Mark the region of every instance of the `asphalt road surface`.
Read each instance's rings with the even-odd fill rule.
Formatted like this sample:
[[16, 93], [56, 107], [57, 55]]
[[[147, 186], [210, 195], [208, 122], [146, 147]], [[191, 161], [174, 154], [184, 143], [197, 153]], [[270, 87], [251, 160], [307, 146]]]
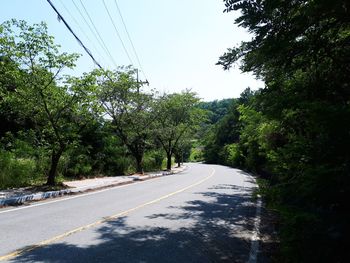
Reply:
[[239, 170], [215, 165], [189, 164], [187, 169], [181, 173], [141, 182], [90, 193], [33, 203], [27, 206], [3, 209], [0, 210], [0, 261], [11, 262], [52, 262], [56, 263], [67, 262], [247, 262], [251, 248], [256, 207], [252, 194], [256, 186], [251, 176]]

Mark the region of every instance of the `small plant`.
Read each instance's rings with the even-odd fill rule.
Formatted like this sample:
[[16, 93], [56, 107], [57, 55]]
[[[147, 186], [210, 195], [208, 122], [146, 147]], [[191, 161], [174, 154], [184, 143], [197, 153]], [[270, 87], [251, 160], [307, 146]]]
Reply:
[[16, 158], [14, 154], [8, 151], [0, 150], [0, 188], [3, 189], [11, 187], [18, 187], [23, 186], [34, 180], [36, 176], [36, 165], [34, 160], [29, 158]]

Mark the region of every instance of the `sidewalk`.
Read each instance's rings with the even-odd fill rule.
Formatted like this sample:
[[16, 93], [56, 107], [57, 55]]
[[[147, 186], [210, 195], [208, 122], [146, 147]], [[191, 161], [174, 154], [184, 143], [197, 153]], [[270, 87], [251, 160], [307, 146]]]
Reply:
[[187, 167], [183, 166], [179, 168], [178, 167], [174, 168], [170, 171], [163, 171], [157, 172], [147, 173], [143, 175], [136, 174], [128, 176], [102, 177], [99, 178], [80, 180], [63, 182], [68, 188], [63, 190], [40, 192], [33, 190], [32, 191], [29, 187], [23, 188], [4, 190], [0, 190], [0, 206], [14, 205], [18, 205], [29, 202], [34, 201], [57, 197], [69, 194], [77, 194], [89, 191], [92, 191], [110, 187], [132, 183], [136, 181], [142, 181], [158, 177], [163, 176], [169, 175], [181, 172]]

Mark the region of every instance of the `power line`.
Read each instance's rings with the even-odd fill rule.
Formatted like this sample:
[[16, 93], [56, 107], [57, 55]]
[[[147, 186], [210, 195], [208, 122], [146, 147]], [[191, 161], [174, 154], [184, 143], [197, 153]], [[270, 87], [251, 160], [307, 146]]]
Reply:
[[132, 65], [134, 64], [130, 56], [122, 39], [115, 24], [113, 19], [105, 3], [105, 0], [103, 0], [103, 2], [105, 9], [106, 10], [111, 21], [115, 31], [120, 41], [127, 56], [129, 60]]
[[96, 65], [100, 68], [102, 69], [101, 65], [95, 59], [90, 51], [83, 43], [74, 32], [65, 20], [52, 3], [51, 0], [47, 0], [47, 1], [57, 14], [58, 16], [63, 22], [67, 28], [73, 35], [78, 42], [84, 49], [91, 58]]
[[92, 44], [93, 47], [100, 57], [104, 59], [103, 54], [102, 56], [98, 49], [95, 45], [94, 43], [87, 34], [83, 28], [82, 28], [77, 20], [72, 14], [68, 8], [67, 8], [62, 0], [59, 0], [61, 4], [73, 20], [80, 30], [84, 35], [88, 41]]
[[100, 46], [104, 51], [108, 58], [108, 53], [98, 37], [90, 25], [90, 24], [86, 19], [84, 15], [82, 13], [80, 9], [77, 5], [74, 0], [72, 0], [72, 2], [78, 12], [83, 19], [85, 23], [88, 27], [90, 31], [94, 37], [97, 41]]
[[116, 68], [117, 66], [112, 56], [104, 42], [101, 36], [92, 20], [83, 3], [81, 0], [79, 0], [85, 12], [89, 19], [89, 21], [90, 21], [98, 36], [106, 50], [108, 54], [108, 55]]
[[141, 65], [139, 57], [137, 53], [134, 45], [127, 28], [126, 24], [124, 20], [120, 9], [118, 5], [116, 0], [114, 0], [115, 5], [118, 11], [119, 15], [120, 16], [125, 30], [127, 34], [128, 38], [130, 42], [134, 53], [137, 60], [139, 66], [145, 79], [147, 80], [147, 78], [143, 69], [142, 65]]
[[104, 52], [106, 55], [107, 53], [107, 59], [108, 57], [108, 51], [106, 51], [105, 47], [103, 45], [93, 29], [90, 24], [86, 19], [82, 12], [81, 13], [80, 9], [74, 1], [75, 0], [72, 0], [72, 2], [75, 8], [83, 19], [85, 23], [88, 27], [90, 31], [94, 37], [97, 41], [97, 42], [100, 46]]

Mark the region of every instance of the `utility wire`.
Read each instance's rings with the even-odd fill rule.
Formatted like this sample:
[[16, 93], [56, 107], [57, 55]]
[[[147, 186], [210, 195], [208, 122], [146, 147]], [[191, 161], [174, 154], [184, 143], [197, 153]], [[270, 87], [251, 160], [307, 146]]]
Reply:
[[100, 34], [92, 20], [83, 3], [82, 0], [79, 0], [85, 12], [89, 19], [89, 21], [90, 21], [98, 36], [101, 41], [107, 52], [109, 57], [113, 63], [116, 68], [117, 68], [117, 65], [114, 60], [112, 56], [104, 42]]
[[140, 61], [139, 57], [137, 53], [134, 45], [127, 28], [126, 24], [124, 20], [120, 9], [117, 3], [117, 0], [114, 0], [115, 5], [118, 11], [119, 15], [120, 16], [125, 30], [127, 34], [128, 38], [130, 42], [134, 53], [137, 60], [139, 66], [145, 79], [147, 80], [147, 78]]
[[101, 65], [98, 63], [90, 51], [83, 43], [74, 32], [62, 16], [55, 7], [51, 1], [52, 0], [47, 0], [47, 1], [57, 14], [58, 16], [63, 22], [67, 28], [73, 35], [78, 42], [84, 49], [91, 58], [96, 65], [100, 68], [102, 69]]
[[88, 21], [87, 21], [85, 17], [78, 6], [77, 5], [74, 0], [71, 0], [76, 9], [80, 15], [83, 19], [85, 23], [88, 27], [90, 31], [94, 37], [97, 41], [100, 46], [104, 51], [108, 58], [108, 53], [98, 37]]
[[106, 10], [111, 21], [115, 31], [119, 39], [126, 54], [129, 60], [132, 65], [134, 64], [130, 56], [122, 39], [120, 35], [113, 19], [106, 5], [105, 0], [103, 0], [103, 2], [105, 9]]
[[61, 4], [73, 20], [80, 30], [84, 35], [89, 42], [90, 42], [97, 53], [98, 53], [99, 57], [104, 59], [105, 60], [104, 56], [100, 53], [98, 48], [96, 47], [94, 43], [90, 38], [85, 31], [81, 26], [77, 20], [72, 14], [68, 8], [66, 6], [62, 0], [59, 0]]

